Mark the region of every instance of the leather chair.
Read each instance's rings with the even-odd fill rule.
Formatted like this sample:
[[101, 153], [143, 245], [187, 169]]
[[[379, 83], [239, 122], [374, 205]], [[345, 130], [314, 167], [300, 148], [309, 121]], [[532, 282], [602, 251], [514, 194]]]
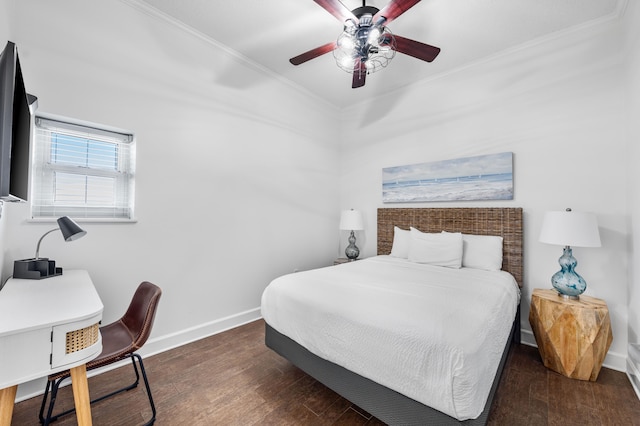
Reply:
[[[136, 361], [139, 365], [145, 385], [153, 417], [144, 426], [151, 425], [155, 422], [156, 410], [153, 400], [151, 391], [141, 356], [134, 352], [142, 347], [150, 335], [158, 303], [162, 292], [160, 288], [150, 282], [142, 282], [138, 287], [126, 312], [123, 317], [116, 321], [100, 328], [103, 348], [100, 355], [86, 364], [87, 371], [108, 365], [130, 357], [135, 372], [136, 378], [134, 383], [95, 399], [91, 403], [103, 400], [117, 394], [137, 387], [140, 376]], [[70, 377], [70, 372], [68, 370], [49, 375], [39, 414], [40, 422], [46, 425], [64, 415], [74, 412], [74, 408], [53, 416], [52, 414], [59, 387], [62, 381]], [[46, 417], [42, 415], [50, 392], [50, 399]]]

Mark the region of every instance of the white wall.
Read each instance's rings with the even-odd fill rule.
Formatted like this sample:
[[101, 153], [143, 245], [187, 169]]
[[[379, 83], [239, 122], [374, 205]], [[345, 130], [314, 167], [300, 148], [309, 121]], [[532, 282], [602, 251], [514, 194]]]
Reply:
[[404, 204], [417, 207], [519, 206], [524, 208], [525, 272], [522, 307], [523, 340], [534, 343], [528, 319], [531, 292], [535, 288], [550, 288], [550, 276], [560, 269], [557, 260], [563, 248], [537, 242], [543, 212], [570, 207], [577, 211], [590, 211], [597, 214], [602, 240], [602, 248], [573, 248], [579, 263], [577, 270], [588, 282], [587, 294], [605, 299], [610, 309], [614, 339], [605, 364], [624, 371], [627, 341], [628, 224], [626, 198], [629, 193], [625, 158], [626, 142], [622, 50], [610, 48], [620, 44], [619, 23], [617, 19], [592, 28], [577, 31], [492, 58], [459, 71], [412, 87], [405, 91], [346, 111], [343, 151], [341, 157], [341, 204], [362, 209], [366, 214], [366, 241], [359, 245], [365, 256], [376, 254], [376, 207], [402, 207], [398, 204], [383, 205], [381, 198], [381, 168], [386, 167], [508, 151], [514, 152], [514, 201], [496, 202], [436, 203]]
[[640, 197], [639, 191], [640, 185], [640, 169], [637, 165], [640, 161], [640, 119], [640, 72], [640, 5], [636, 2], [629, 2], [625, 16], [626, 42], [625, 48], [628, 53], [629, 63], [627, 71], [628, 75], [628, 87], [629, 103], [627, 115], [629, 133], [628, 140], [628, 149], [629, 181], [633, 183], [629, 188], [628, 196], [629, 200], [629, 218], [631, 233], [629, 241], [631, 275], [629, 281], [628, 297], [629, 323], [628, 333], [630, 343], [640, 344], [640, 248]]
[[9, 19], [12, 9], [10, 6], [10, 0], [0, 0], [0, 42], [3, 48], [9, 38], [11, 24], [11, 20]]
[[[53, 233], [42, 242], [41, 253], [55, 259], [60, 267], [88, 269], [105, 305], [104, 322], [113, 321], [123, 313], [137, 284], [145, 279], [162, 286], [163, 294], [150, 344], [159, 350], [259, 316], [260, 294], [272, 278], [295, 270], [329, 265], [335, 257], [338, 219], [336, 132], [325, 124], [337, 118], [334, 110], [208, 42], [118, 0], [95, 2], [64, 0], [53, 2], [14, 2], [13, 32], [9, 34], [18, 45], [27, 89], [39, 97], [39, 110], [131, 130], [137, 136], [136, 224], [81, 223], [89, 233], [83, 239], [66, 244]], [[38, 238], [55, 224], [29, 223], [27, 205], [4, 205], [4, 276], [10, 274], [13, 260], [32, 257]]]

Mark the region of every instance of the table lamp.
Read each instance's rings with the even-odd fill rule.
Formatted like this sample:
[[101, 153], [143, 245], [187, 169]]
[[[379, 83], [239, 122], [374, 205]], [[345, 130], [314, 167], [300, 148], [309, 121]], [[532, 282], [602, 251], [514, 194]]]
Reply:
[[555, 273], [551, 279], [552, 284], [562, 298], [579, 299], [579, 295], [585, 291], [587, 286], [585, 280], [574, 271], [578, 261], [572, 256], [571, 246], [582, 247], [600, 247], [601, 245], [596, 217], [593, 213], [574, 212], [569, 208], [564, 211], [555, 211], [545, 213], [539, 240], [544, 243], [564, 245], [563, 254], [559, 259], [561, 270]]
[[45, 236], [55, 231], [60, 230], [66, 242], [77, 240], [87, 234], [81, 227], [68, 216], [64, 216], [57, 219], [58, 227], [48, 231], [40, 237], [36, 247], [35, 258], [19, 260], [14, 261], [14, 266], [13, 277], [27, 279], [42, 279], [62, 275], [62, 268], [55, 266], [55, 261], [47, 258], [41, 258], [39, 255], [41, 243]]
[[355, 244], [356, 239], [354, 231], [359, 230], [363, 230], [363, 220], [361, 212], [357, 210], [352, 209], [343, 211], [342, 210], [339, 228], [341, 230], [347, 230], [351, 231], [348, 240], [349, 244], [345, 250], [346, 257], [351, 260], [355, 260], [359, 255], [359, 250]]

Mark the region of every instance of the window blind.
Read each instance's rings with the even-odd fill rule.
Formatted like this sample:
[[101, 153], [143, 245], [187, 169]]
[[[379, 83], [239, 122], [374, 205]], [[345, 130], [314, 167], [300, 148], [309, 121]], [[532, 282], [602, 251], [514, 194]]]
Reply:
[[32, 218], [58, 217], [66, 215], [76, 218], [105, 219], [133, 219], [135, 142], [133, 134], [92, 125], [79, 124], [75, 122], [36, 116], [35, 123], [31, 207]]

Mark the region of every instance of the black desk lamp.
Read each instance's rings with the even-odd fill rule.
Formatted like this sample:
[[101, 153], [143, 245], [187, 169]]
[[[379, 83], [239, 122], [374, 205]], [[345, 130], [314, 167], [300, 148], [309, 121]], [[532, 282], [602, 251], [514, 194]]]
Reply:
[[34, 258], [14, 261], [14, 266], [13, 277], [27, 279], [42, 279], [62, 275], [62, 267], [55, 267], [55, 261], [47, 258], [39, 258], [40, 245], [45, 236], [59, 229], [62, 233], [64, 240], [68, 242], [76, 240], [84, 236], [87, 232], [80, 227], [68, 216], [64, 216], [57, 219], [58, 227], [46, 232], [38, 241]]

